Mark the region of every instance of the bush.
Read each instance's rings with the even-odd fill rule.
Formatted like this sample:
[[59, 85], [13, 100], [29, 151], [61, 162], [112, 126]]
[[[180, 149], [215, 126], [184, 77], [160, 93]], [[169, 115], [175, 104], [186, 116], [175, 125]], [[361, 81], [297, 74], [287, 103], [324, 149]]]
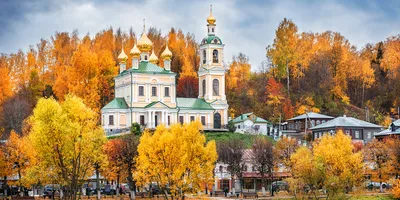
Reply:
[[236, 131], [236, 127], [232, 121], [229, 121], [228, 123], [228, 127], [227, 127], [230, 133], [231, 132], [235, 132]]
[[139, 125], [136, 121], [135, 123], [132, 123], [131, 130], [130, 129], [131, 134], [137, 135], [141, 135], [142, 132], [140, 124]]

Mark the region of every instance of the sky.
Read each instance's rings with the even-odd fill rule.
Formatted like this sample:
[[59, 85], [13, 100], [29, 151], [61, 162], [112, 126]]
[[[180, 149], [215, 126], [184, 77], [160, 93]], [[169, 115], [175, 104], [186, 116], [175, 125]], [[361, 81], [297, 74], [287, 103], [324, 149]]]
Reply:
[[222, 40], [225, 45], [225, 63], [229, 64], [233, 56], [241, 52], [248, 56], [253, 70], [257, 70], [261, 62], [265, 60], [266, 46], [272, 45], [276, 30], [279, 24], [285, 17], [292, 20], [298, 27], [299, 32], [321, 32], [329, 30], [342, 33], [359, 50], [368, 43], [376, 43], [384, 40], [388, 37], [400, 34], [400, 1], [394, 0], [381, 1], [363, 0], [354, 1], [340, 0], [326, 0], [322, 1], [302, 0], [281, 0], [277, 1], [261, 0], [197, 0], [186, 1], [180, 0], [79, 0], [0, 0], [0, 53], [13, 53], [21, 49], [25, 52], [32, 45], [37, 44], [41, 38], [48, 39], [56, 32], [71, 32], [77, 28], [81, 37], [89, 33], [92, 37], [98, 32], [109, 27], [120, 28], [127, 33], [131, 26], [137, 35], [141, 35], [143, 24], [143, 19], [146, 19], [146, 27], [155, 27], [160, 29], [164, 35], [173, 27], [182, 29], [185, 33], [189, 32], [194, 34], [198, 42], [207, 35], [206, 20], [209, 14], [209, 5], [213, 5], [213, 14], [216, 18], [216, 33]]

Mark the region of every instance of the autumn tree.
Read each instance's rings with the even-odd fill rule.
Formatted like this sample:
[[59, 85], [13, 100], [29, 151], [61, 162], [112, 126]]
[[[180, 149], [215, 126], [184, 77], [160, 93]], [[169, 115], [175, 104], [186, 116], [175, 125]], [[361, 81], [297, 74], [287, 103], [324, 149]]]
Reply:
[[104, 145], [104, 152], [107, 158], [108, 163], [107, 168], [107, 170], [104, 170], [104, 175], [109, 179], [117, 180], [117, 196], [119, 193], [119, 186], [121, 178], [123, 178], [124, 172], [124, 166], [122, 162], [122, 153], [123, 141], [120, 139], [112, 139], [107, 141]]
[[233, 184], [235, 184], [235, 176], [239, 179], [241, 188], [241, 190], [243, 186], [242, 182], [244, 166], [244, 155], [245, 145], [243, 141], [239, 139], [230, 139], [232, 140], [223, 141], [219, 142], [217, 146], [218, 157], [218, 161], [228, 165], [227, 169], [231, 175], [231, 179]]
[[291, 156], [296, 150], [299, 146], [296, 139], [294, 139], [283, 136], [278, 141], [275, 146], [274, 153], [276, 160], [277, 163], [283, 164], [286, 168], [287, 171], [291, 171], [292, 164], [290, 160], [291, 158]]
[[283, 121], [284, 119], [288, 119], [292, 117], [293, 115], [293, 107], [289, 98], [287, 98], [286, 94], [285, 94], [283, 86], [273, 78], [270, 78], [267, 83], [266, 88], [266, 92], [265, 96], [267, 107], [271, 110], [270, 113], [272, 113], [272, 121], [277, 122], [280, 120]]
[[260, 175], [261, 177], [262, 185], [265, 189], [265, 176], [266, 174], [270, 177], [272, 182], [272, 175], [274, 166], [274, 162], [273, 145], [270, 140], [264, 137], [260, 136], [259, 136], [254, 139], [252, 150], [253, 159], [255, 163], [256, 168]]
[[136, 165], [137, 169], [135, 178], [141, 186], [152, 182], [156, 182], [163, 193], [165, 199], [169, 199], [167, 189], [169, 188], [171, 192], [171, 199], [178, 198], [184, 198], [185, 193], [189, 191], [194, 192], [198, 191], [201, 185], [205, 183], [209, 184], [213, 182], [213, 172], [217, 158], [216, 146], [214, 141], [206, 142], [205, 136], [200, 132], [201, 122], [192, 122], [189, 124], [175, 124], [168, 128], [162, 125], [158, 126], [153, 134], [146, 130], [140, 138], [140, 143], [138, 147], [138, 156], [136, 160]]
[[67, 95], [64, 102], [60, 103], [53, 99], [40, 99], [30, 118], [30, 122], [32, 126], [29, 136], [29, 141], [34, 149], [37, 153], [37, 159], [40, 160], [38, 169], [42, 173], [52, 176], [57, 183], [67, 186], [68, 190], [67, 197], [71, 199], [75, 199], [82, 180], [86, 179], [94, 172], [93, 165], [100, 159], [104, 159], [102, 152], [102, 147], [105, 142], [105, 137], [102, 128], [97, 125], [97, 121], [96, 114], [84, 104], [82, 100], [77, 97], [71, 95]]
[[365, 146], [364, 150], [364, 154], [367, 161], [367, 162], [371, 162], [373, 166], [372, 173], [372, 180], [376, 181], [380, 183], [380, 192], [383, 192], [382, 183], [383, 182], [388, 180], [391, 173], [393, 169], [392, 166], [392, 158], [390, 154], [390, 150], [387, 144], [383, 141], [379, 141], [376, 139], [374, 139]]

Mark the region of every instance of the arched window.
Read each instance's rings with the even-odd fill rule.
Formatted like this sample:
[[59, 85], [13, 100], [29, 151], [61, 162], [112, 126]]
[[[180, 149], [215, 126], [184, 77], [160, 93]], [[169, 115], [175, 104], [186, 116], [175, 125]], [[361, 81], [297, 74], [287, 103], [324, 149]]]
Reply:
[[219, 83], [218, 79], [214, 79], [213, 82], [213, 94], [214, 96], [218, 96], [219, 94]]
[[202, 90], [203, 98], [206, 94], [206, 80], [204, 79], [202, 83]]
[[244, 165], [244, 170], [246, 173], [248, 169], [247, 165]]
[[213, 50], [213, 63], [218, 63], [219, 62], [218, 59], [218, 50]]
[[317, 125], [321, 124], [320, 123], [320, 120], [317, 120]]
[[203, 50], [203, 64], [206, 64], [206, 50]]
[[219, 166], [219, 171], [222, 172], [223, 172], [223, 166]]
[[145, 54], [144, 59], [146, 62], [148, 58], [147, 59], [147, 55], [146, 56]]

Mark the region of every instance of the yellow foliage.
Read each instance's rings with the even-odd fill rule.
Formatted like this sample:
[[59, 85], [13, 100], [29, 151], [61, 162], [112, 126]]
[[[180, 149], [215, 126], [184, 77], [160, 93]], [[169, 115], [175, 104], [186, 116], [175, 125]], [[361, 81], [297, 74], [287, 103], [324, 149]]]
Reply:
[[396, 184], [395, 185], [391, 191], [391, 192], [393, 195], [393, 197], [397, 199], [400, 198], [400, 180], [397, 180]]
[[163, 191], [168, 187], [171, 191], [173, 196], [183, 195], [185, 191], [198, 191], [202, 184], [208, 183], [212, 183], [213, 176], [213, 172], [217, 158], [216, 145], [214, 140], [206, 144], [205, 136], [200, 131], [201, 124], [196, 121], [189, 124], [179, 125], [181, 124], [175, 124], [168, 128], [162, 125], [158, 126], [156, 130], [153, 134], [146, 130], [140, 139], [140, 143], [138, 147], [137, 168], [135, 177], [139, 185], [143, 186], [152, 182], [157, 182]]
[[33, 179], [27, 180], [27, 182], [35, 182], [39, 181], [43, 183], [54, 181], [61, 184], [68, 185], [76, 189], [79, 180], [84, 180], [94, 172], [93, 165], [105, 159], [102, 153], [102, 147], [106, 140], [103, 129], [97, 125], [96, 114], [84, 104], [82, 100], [75, 96], [67, 95], [65, 101], [60, 103], [53, 99], [39, 99], [33, 114], [30, 118], [30, 122], [32, 126], [29, 136], [29, 140], [36, 155], [37, 163], [29, 169], [28, 177]]

